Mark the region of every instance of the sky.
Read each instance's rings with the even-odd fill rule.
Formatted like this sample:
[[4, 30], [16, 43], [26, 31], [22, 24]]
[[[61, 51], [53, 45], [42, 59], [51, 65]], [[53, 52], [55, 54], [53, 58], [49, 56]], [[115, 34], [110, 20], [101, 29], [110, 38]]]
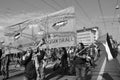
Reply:
[[[0, 36], [2, 36], [2, 32], [3, 32], [5, 27], [18, 23], [31, 18], [33, 17], [42, 16], [46, 14], [52, 13], [69, 7], [74, 6], [75, 8], [76, 20], [76, 24], [75, 28], [77, 29], [81, 29], [84, 27], [95, 27], [95, 26], [99, 27], [100, 33], [102, 35], [106, 33], [107, 32], [112, 35], [115, 40], [120, 41], [120, 29], [119, 17], [120, 9], [114, 9], [116, 8], [117, 0], [0, 0], [0, 30], [1, 34]], [[120, 3], [120, 1], [118, 0], [118, 6]]]

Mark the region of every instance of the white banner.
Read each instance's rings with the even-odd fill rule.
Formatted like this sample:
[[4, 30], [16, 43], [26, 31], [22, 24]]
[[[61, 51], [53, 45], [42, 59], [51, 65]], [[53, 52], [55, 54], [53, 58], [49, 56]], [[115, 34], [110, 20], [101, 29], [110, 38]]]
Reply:
[[[75, 28], [74, 30], [75, 24], [75, 14], [74, 7], [71, 7], [67, 8], [63, 10], [44, 16], [40, 17], [34, 19], [34, 18], [28, 21], [21, 23], [14, 25], [12, 26], [18, 26], [17, 30], [15, 27], [15, 31], [18, 32], [22, 31], [20, 32], [22, 32], [20, 37], [17, 41], [19, 41], [19, 43], [17, 42], [17, 44], [26, 45], [24, 46], [29, 45], [27, 46], [31, 45], [34, 46], [34, 39], [35, 41], [39, 39], [40, 39], [45, 35], [49, 33], [50, 33], [50, 36], [53, 32], [54, 33], [58, 35], [59, 33], [59, 36], [48, 38], [47, 39], [48, 44], [50, 48], [55, 47], [59, 47], [72, 46], [74, 45], [76, 41], [75, 36]], [[20, 24], [22, 28], [19, 27], [19, 24]], [[72, 33], [67, 33], [69, 32], [74, 32]], [[40, 37], [41, 35], [42, 37]], [[65, 35], [67, 36], [64, 36]], [[26, 40], [27, 39], [29, 40]]]
[[75, 12], [74, 7], [71, 7], [66, 9], [50, 14], [43, 18], [43, 20], [41, 20], [41, 25], [45, 26], [46, 27], [46, 31], [49, 32], [64, 32], [68, 31], [66, 32], [71, 31], [75, 31], [74, 26], [75, 28]]
[[48, 39], [47, 38], [46, 43], [47, 45], [45, 46], [48, 46], [50, 48], [63, 47], [72, 46], [76, 45], [76, 36], [75, 38], [76, 34], [73, 32], [63, 32], [59, 33], [50, 33]]

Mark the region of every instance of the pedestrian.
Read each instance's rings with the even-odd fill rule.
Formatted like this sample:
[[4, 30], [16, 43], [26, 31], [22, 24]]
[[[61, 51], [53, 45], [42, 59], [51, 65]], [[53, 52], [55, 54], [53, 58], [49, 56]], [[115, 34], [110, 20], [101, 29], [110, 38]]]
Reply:
[[118, 54], [120, 54], [120, 45], [119, 43], [117, 49], [118, 47]]
[[44, 57], [46, 53], [45, 51], [39, 48], [38, 47], [38, 51], [39, 55], [37, 55], [37, 59], [39, 66], [37, 70], [38, 71], [40, 80], [44, 80], [45, 78], [45, 65], [44, 67], [45, 63], [44, 65], [45, 61], [44, 63]]
[[68, 63], [67, 56], [68, 58], [67, 52], [65, 48], [66, 47], [62, 47], [61, 56], [61, 63], [64, 75], [65, 73], [66, 75], [68, 68]]
[[57, 53], [56, 48], [54, 48], [51, 52], [52, 63], [53, 62], [56, 60], [57, 60], [56, 51]]
[[39, 65], [38, 61], [37, 56], [39, 53], [38, 49], [35, 48], [33, 51], [33, 55], [32, 59], [34, 62], [37, 75], [37, 76], [36, 80], [39, 80], [39, 72], [38, 71]]
[[1, 59], [3, 52], [1, 47], [0, 52], [0, 76], [2, 74], [1, 71], [1, 62], [2, 60]]
[[1, 72], [4, 77], [3, 80], [5, 80], [9, 78], [9, 56], [8, 55], [4, 55], [6, 56], [2, 57], [1, 64], [2, 65], [1, 68]]
[[9, 77], [9, 70], [10, 58], [10, 51], [9, 47], [4, 47], [2, 57], [1, 56], [2, 61], [1, 62], [2, 66], [1, 70], [2, 72], [3, 77], [4, 75], [4, 80], [8, 79]]
[[26, 53], [23, 57], [23, 59], [21, 63], [22, 63], [22, 66], [23, 64], [25, 68], [24, 75], [24, 80], [36, 80], [37, 76], [35, 65], [34, 61], [32, 59], [33, 52], [31, 48], [28, 48], [27, 52]]
[[85, 78], [85, 63], [86, 61], [85, 56], [85, 52], [84, 51], [80, 53], [79, 52], [84, 49], [84, 47], [83, 43], [79, 43], [79, 44], [76, 51], [76, 55], [74, 59], [75, 70], [76, 74], [76, 80], [84, 80]]
[[74, 47], [71, 47], [68, 54], [69, 54], [69, 70], [70, 76], [72, 73], [73, 75], [75, 71], [74, 62], [74, 50], [75, 52]]

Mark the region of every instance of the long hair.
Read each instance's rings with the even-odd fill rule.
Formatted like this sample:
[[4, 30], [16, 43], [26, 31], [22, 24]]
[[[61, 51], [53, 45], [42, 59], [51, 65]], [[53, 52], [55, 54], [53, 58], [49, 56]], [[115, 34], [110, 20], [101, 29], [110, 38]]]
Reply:
[[62, 47], [62, 49], [66, 55], [67, 52], [65, 47]]
[[81, 45], [81, 49], [84, 49], [84, 44], [82, 43], [78, 43]]

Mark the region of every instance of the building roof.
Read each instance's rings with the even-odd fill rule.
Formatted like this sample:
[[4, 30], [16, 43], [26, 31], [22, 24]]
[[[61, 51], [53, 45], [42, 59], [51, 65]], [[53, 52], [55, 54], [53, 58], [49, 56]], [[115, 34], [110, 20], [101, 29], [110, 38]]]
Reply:
[[98, 27], [86, 28], [84, 27], [83, 29], [79, 30], [77, 30], [77, 32], [81, 32], [90, 31], [95, 31], [92, 29], [98, 29]]

